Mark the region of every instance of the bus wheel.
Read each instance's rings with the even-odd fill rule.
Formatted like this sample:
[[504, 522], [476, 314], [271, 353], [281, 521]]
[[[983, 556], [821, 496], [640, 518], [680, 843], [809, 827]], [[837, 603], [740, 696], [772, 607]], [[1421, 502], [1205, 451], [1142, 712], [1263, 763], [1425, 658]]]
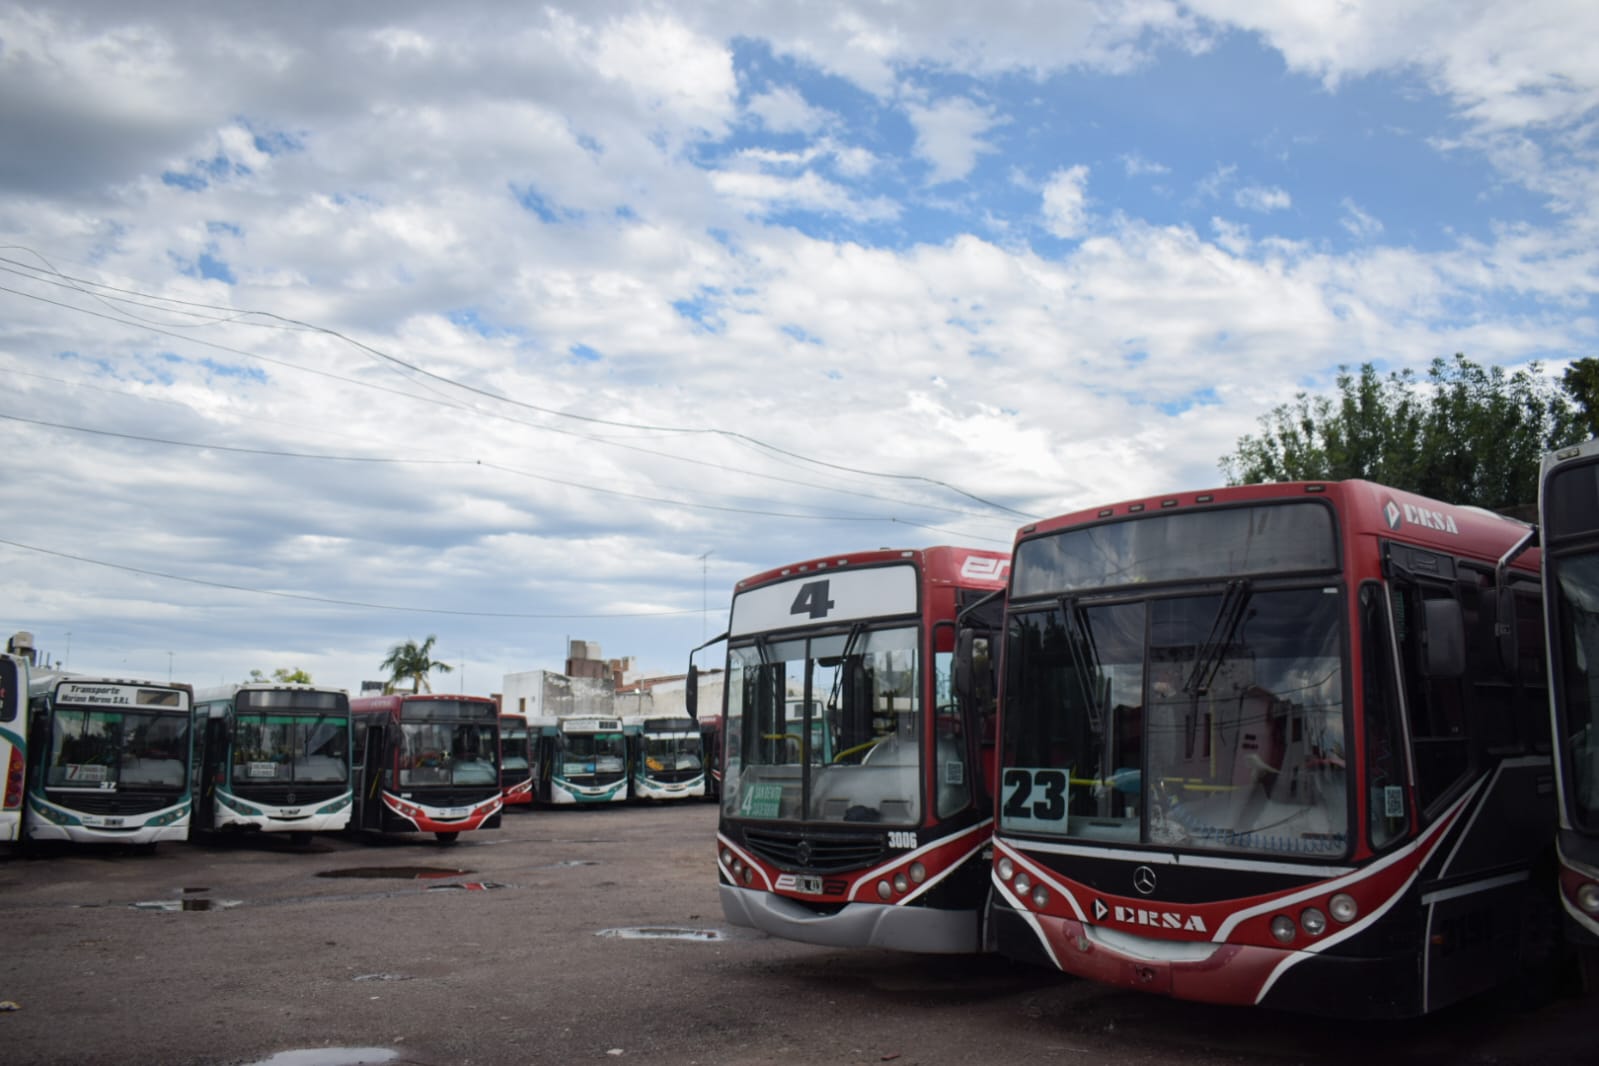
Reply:
[[436, 832], [435, 835], [440, 845], [453, 845], [458, 842], [459, 832], [452, 831], [450, 832]]

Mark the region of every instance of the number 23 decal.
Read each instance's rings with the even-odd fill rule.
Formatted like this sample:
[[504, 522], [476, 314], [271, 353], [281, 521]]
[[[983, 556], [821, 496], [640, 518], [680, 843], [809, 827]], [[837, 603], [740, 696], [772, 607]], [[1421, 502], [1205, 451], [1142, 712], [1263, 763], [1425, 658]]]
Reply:
[[1067, 791], [1069, 780], [1066, 770], [1010, 768], [1003, 771], [1002, 788], [1004, 799], [1001, 814], [1004, 822], [1033, 821], [1057, 823], [1063, 822], [1067, 813]]

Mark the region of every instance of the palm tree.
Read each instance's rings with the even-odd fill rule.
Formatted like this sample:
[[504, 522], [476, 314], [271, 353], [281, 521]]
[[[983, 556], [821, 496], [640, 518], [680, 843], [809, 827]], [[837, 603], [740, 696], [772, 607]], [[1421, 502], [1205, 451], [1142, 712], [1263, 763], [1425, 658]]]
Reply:
[[414, 640], [408, 640], [391, 648], [389, 655], [380, 665], [380, 669], [390, 671], [389, 691], [393, 690], [400, 681], [408, 679], [412, 682], [412, 692], [432, 691], [426, 676], [432, 671], [451, 672], [453, 668], [444, 662], [431, 660], [431, 652], [436, 640], [435, 635], [429, 635], [420, 646]]

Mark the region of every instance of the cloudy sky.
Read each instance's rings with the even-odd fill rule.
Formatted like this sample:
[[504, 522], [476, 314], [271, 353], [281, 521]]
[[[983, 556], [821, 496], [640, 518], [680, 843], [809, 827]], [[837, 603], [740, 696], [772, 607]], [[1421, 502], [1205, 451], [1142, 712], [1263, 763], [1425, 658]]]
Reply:
[[734, 581], [785, 562], [881, 546], [1004, 545], [1027, 519], [1150, 493], [1220, 484], [1219, 459], [1296, 391], [1328, 391], [1341, 363], [1424, 369], [1438, 355], [1556, 373], [1594, 348], [1599, 239], [1599, 6], [1588, 0], [1280, 0], [1065, 0], [555, 3], [0, 3], [0, 573], [0, 627], [26, 630], [68, 667], [208, 684], [287, 666], [356, 689], [397, 641], [437, 635], [438, 690], [498, 691], [505, 672], [560, 667], [568, 638], [592, 640], [651, 675], [682, 671], [690, 648], [721, 630]]

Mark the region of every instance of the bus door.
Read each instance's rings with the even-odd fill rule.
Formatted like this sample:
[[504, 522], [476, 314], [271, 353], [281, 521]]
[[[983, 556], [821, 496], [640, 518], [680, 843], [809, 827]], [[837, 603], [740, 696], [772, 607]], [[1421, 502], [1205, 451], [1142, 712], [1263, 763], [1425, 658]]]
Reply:
[[190, 839], [215, 828], [216, 792], [218, 784], [226, 780], [228, 762], [231, 716], [225, 712], [214, 714], [210, 706], [199, 706], [194, 713], [194, 747], [192, 757], [193, 771], [191, 780], [194, 808], [190, 825]]
[[383, 829], [385, 808], [381, 798], [385, 774], [390, 762], [388, 721], [382, 717], [371, 714], [354, 729], [360, 751], [355, 753], [355, 760], [360, 772], [359, 787], [355, 794], [356, 811], [351, 827], [378, 830]]

